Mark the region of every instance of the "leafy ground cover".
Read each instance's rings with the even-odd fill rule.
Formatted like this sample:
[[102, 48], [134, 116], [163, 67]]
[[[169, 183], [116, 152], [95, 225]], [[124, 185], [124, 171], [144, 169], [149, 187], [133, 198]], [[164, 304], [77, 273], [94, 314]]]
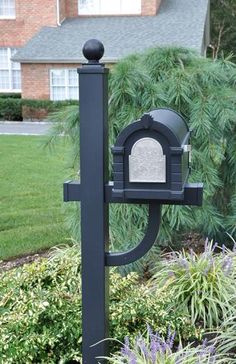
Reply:
[[46, 137], [26, 136], [12, 136], [2, 135], [0, 138], [0, 163], [1, 177], [0, 200], [0, 259], [7, 259], [7, 258], [39, 251], [60, 243], [64, 243], [70, 235], [65, 226], [65, 219], [64, 208], [62, 198], [62, 185], [69, 171], [65, 167], [67, 147], [62, 139], [57, 141], [57, 146], [52, 153], [43, 147]]
[[[151, 280], [145, 280], [135, 272], [123, 277], [113, 269], [110, 272], [110, 339], [111, 356], [109, 362], [116, 364], [167, 364], [236, 363], [235, 350], [236, 345], [235, 328], [236, 306], [235, 301], [236, 251], [226, 250], [216, 253], [211, 245], [207, 244], [205, 252], [198, 255], [186, 256], [186, 252], [176, 257], [172, 256], [162, 261], [163, 267], [157, 266], [158, 278], [155, 274]], [[6, 364], [15, 363], [62, 364], [76, 362], [81, 363], [81, 344], [82, 340], [81, 321], [81, 262], [79, 246], [75, 246], [54, 249], [48, 258], [4, 272], [0, 276], [0, 363]], [[182, 263], [182, 275], [186, 277], [187, 263], [190, 271], [198, 275], [198, 291], [206, 294], [199, 297], [199, 301], [192, 300], [189, 307], [186, 288], [176, 282], [174, 290], [168, 289], [174, 281], [174, 277], [179, 277], [179, 267]], [[195, 321], [191, 315], [202, 307], [200, 313], [204, 312], [209, 316], [215, 313], [207, 312], [209, 301], [208, 294], [212, 287], [217, 287], [225, 282], [226, 276], [232, 291], [225, 298], [218, 296], [217, 290], [212, 289], [211, 299], [216, 302], [215, 309], [221, 321], [207, 320], [205, 326], [200, 314]], [[232, 310], [223, 315], [221, 307], [226, 301], [231, 301]], [[203, 263], [207, 254], [210, 264], [207, 268]], [[215, 269], [216, 265], [218, 273], [220, 269], [224, 275], [216, 274]], [[210, 333], [213, 338], [210, 342], [206, 339]], [[184, 299], [180, 306], [181, 292]], [[165, 275], [168, 269], [171, 274]], [[188, 296], [192, 297], [191, 289]], [[188, 309], [192, 306], [193, 312]]]

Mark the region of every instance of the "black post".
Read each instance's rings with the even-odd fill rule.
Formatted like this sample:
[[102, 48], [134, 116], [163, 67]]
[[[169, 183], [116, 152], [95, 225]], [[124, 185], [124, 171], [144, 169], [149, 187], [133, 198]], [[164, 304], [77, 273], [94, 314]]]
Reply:
[[104, 341], [97, 345], [90, 347], [108, 336], [108, 269], [105, 265], [105, 251], [108, 251], [108, 205], [105, 201], [105, 186], [108, 181], [108, 124], [107, 120], [108, 98], [108, 70], [99, 61], [104, 52], [104, 47], [98, 40], [90, 40], [84, 44], [83, 50], [84, 56], [88, 59], [88, 63], [78, 69], [79, 77], [80, 99], [80, 163], [81, 185], [81, 227], [82, 259], [82, 319], [83, 341], [82, 348], [83, 364], [93, 364], [98, 363], [97, 356], [103, 356], [107, 355], [107, 342]]

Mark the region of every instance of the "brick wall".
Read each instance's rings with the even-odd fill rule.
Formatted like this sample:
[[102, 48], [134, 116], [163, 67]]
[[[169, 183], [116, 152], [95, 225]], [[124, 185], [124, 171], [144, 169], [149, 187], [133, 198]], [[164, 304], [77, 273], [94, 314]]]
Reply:
[[33, 36], [41, 27], [45, 25], [50, 26], [56, 26], [57, 22], [57, 13], [56, 0], [16, 0], [16, 19], [12, 20], [0, 20], [0, 47], [10, 46], [15, 47], [21, 46]]
[[77, 17], [78, 15], [78, 0], [66, 0], [66, 17]]
[[66, 0], [59, 0], [60, 16], [59, 21], [61, 22], [65, 19], [67, 15], [66, 14]]
[[78, 68], [80, 64], [21, 64], [22, 82], [22, 98], [29, 99], [50, 99], [50, 69], [72, 68]]
[[157, 14], [159, 7], [161, 3], [161, 0], [142, 0], [142, 6], [141, 15], [151, 15], [149, 16], [155, 15]]

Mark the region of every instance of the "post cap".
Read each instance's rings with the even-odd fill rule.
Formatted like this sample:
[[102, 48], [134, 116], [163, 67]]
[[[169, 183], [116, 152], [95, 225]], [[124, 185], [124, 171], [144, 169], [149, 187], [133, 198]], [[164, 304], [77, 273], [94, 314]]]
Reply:
[[87, 59], [89, 64], [97, 64], [102, 57], [104, 53], [104, 48], [103, 43], [96, 39], [91, 39], [87, 41], [86, 41], [83, 47], [83, 54], [86, 59]]

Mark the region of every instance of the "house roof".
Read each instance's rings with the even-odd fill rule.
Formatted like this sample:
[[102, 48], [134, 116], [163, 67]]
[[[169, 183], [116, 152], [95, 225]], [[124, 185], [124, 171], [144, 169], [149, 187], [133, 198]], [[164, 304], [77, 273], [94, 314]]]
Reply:
[[22, 48], [14, 55], [13, 60], [24, 63], [43, 63], [47, 62], [60, 63], [81, 63], [85, 61], [81, 51], [84, 43], [89, 39], [94, 38], [101, 40], [105, 48], [105, 53], [102, 61], [112, 63], [129, 54], [142, 51], [148, 48], [159, 46], [180, 46], [195, 49], [198, 53], [202, 53], [202, 48], [204, 37], [204, 33], [208, 9], [208, 0], [163, 0], [160, 9], [156, 16], [124, 16], [80, 17], [65, 20], [60, 27], [44, 27]]

